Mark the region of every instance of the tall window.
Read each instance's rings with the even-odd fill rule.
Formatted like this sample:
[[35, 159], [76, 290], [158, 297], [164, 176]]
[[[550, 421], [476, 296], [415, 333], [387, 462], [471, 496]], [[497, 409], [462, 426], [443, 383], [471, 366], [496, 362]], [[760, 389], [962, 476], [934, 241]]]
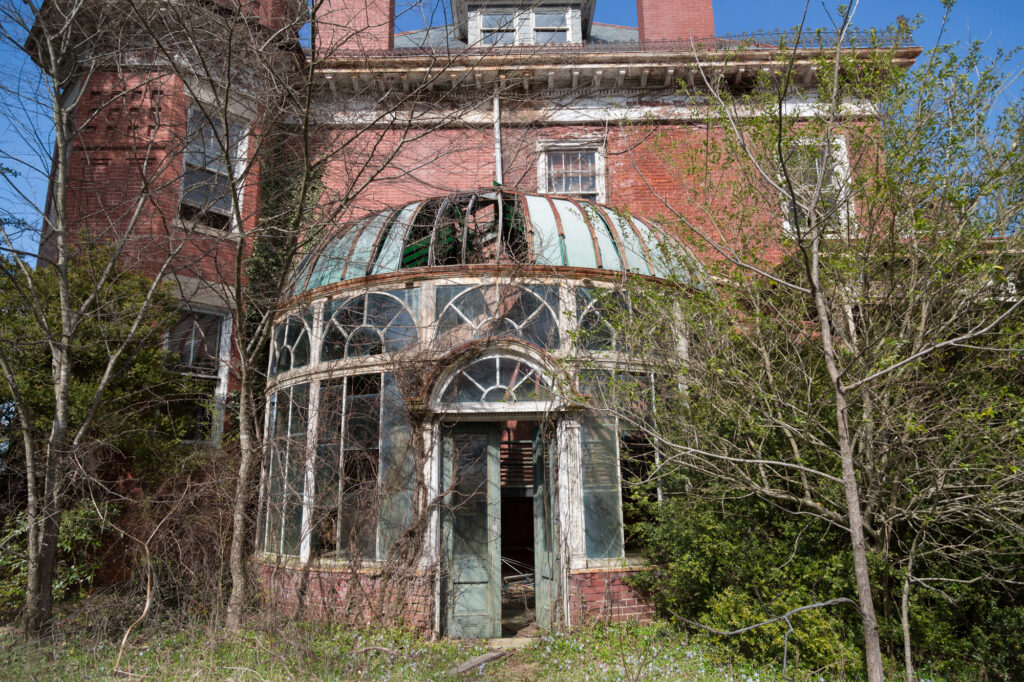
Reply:
[[236, 122], [209, 115], [195, 105], [191, 105], [188, 112], [187, 128], [181, 196], [179, 204], [179, 214], [181, 218], [204, 226], [219, 229], [229, 229], [232, 223], [231, 183], [229, 176], [229, 167], [233, 173], [238, 173], [241, 145], [245, 127]]
[[481, 42], [485, 45], [514, 45], [516, 41], [516, 26], [515, 15], [511, 13], [486, 13], [481, 16]]
[[567, 15], [564, 11], [560, 13], [537, 11], [534, 15], [534, 41], [538, 44], [555, 44], [568, 42], [568, 30]]
[[791, 145], [779, 169], [780, 184], [784, 192], [784, 232], [791, 238], [807, 239], [813, 237], [812, 226], [816, 227], [825, 238], [835, 238], [844, 235], [850, 221], [851, 205], [847, 198], [848, 182], [846, 151], [844, 140], [832, 140], [831, 148], [827, 148], [824, 142], [809, 140], [800, 140]]
[[401, 393], [392, 375], [375, 373], [351, 376], [321, 384], [320, 392], [317, 455], [315, 465], [315, 494], [310, 495], [312, 525], [311, 552], [317, 556], [370, 560], [385, 559], [402, 540], [411, 520], [416, 461], [411, 430]]
[[540, 190], [546, 193], [573, 196], [588, 200], [601, 202], [605, 200], [604, 191], [604, 160], [600, 149], [592, 147], [561, 148], [560, 143], [552, 143], [546, 148], [542, 149], [539, 168]]
[[175, 366], [189, 378], [189, 391], [176, 401], [175, 412], [180, 416], [187, 417], [189, 423], [185, 437], [187, 441], [210, 441], [214, 406], [219, 380], [219, 361], [221, 345], [221, 331], [225, 316], [209, 313], [185, 312], [167, 335], [167, 346]]

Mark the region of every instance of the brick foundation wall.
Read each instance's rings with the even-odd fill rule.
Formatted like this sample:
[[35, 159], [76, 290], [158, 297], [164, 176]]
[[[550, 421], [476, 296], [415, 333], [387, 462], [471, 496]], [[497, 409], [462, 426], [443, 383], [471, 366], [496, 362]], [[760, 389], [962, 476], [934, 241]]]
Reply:
[[432, 574], [417, 574], [406, 579], [387, 579], [378, 573], [358, 572], [343, 568], [312, 568], [305, 570], [296, 566], [285, 564], [257, 562], [255, 568], [258, 582], [263, 591], [267, 606], [281, 616], [358, 625], [386, 623], [403, 625], [429, 631], [433, 626], [433, 608], [434, 580]]
[[569, 606], [571, 614], [571, 624], [576, 625], [595, 620], [608, 620], [614, 622], [630, 621], [649, 622], [654, 618], [656, 611], [650, 599], [634, 587], [627, 583], [628, 577], [643, 569], [625, 569], [605, 570], [597, 569], [569, 574]]

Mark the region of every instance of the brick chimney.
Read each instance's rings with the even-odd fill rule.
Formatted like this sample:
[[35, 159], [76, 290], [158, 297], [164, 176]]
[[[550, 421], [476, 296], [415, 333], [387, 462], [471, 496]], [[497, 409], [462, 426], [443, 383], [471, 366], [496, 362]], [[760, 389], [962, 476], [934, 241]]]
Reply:
[[335, 52], [370, 51], [389, 50], [394, 48], [395, 0], [324, 0], [314, 18], [318, 26], [318, 52], [320, 57], [329, 57]]
[[676, 40], [693, 38], [706, 38], [715, 36], [712, 0], [637, 0], [640, 41]]

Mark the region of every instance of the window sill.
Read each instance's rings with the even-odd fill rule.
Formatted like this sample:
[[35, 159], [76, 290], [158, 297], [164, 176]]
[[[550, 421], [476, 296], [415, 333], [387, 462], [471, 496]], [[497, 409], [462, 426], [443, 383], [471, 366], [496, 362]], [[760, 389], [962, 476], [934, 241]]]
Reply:
[[220, 229], [211, 227], [192, 221], [185, 220], [181, 218], [175, 218], [172, 223], [173, 227], [179, 230], [191, 233], [196, 233], [215, 237], [226, 240], [237, 241], [241, 238], [241, 233], [233, 227], [229, 229]]

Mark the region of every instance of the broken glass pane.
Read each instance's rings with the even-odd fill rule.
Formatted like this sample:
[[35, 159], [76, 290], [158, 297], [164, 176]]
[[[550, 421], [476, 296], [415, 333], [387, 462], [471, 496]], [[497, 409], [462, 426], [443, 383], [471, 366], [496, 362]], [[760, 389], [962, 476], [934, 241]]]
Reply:
[[330, 302], [324, 306], [324, 338], [321, 354], [322, 361], [399, 351], [416, 342], [418, 334], [414, 313], [418, 304], [418, 289], [403, 289], [385, 292], [373, 292], [346, 299]]
[[491, 284], [472, 288], [461, 286], [437, 286], [436, 312], [437, 316], [436, 338], [446, 347], [453, 347], [477, 339], [499, 336], [518, 338], [545, 349], [557, 349], [561, 343], [557, 323], [559, 307], [557, 286], [543, 285], [522, 286]]
[[550, 399], [551, 393], [544, 381], [540, 370], [522, 359], [498, 356], [478, 360], [457, 373], [445, 390], [443, 400], [449, 403], [508, 402], [541, 401]]

